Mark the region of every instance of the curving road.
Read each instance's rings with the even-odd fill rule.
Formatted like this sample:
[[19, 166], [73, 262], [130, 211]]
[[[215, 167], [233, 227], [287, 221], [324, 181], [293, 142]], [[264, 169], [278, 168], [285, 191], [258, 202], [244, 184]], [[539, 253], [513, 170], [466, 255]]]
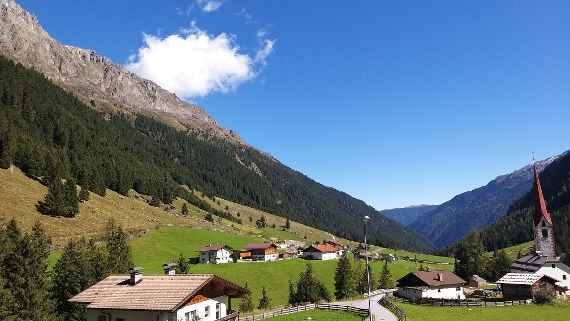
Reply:
[[[373, 317], [373, 321], [398, 321], [396, 316], [387, 309], [380, 305], [378, 302], [385, 294], [381, 293], [383, 294], [378, 294], [371, 297], [371, 313]], [[364, 309], [368, 309], [368, 298], [364, 298], [366, 299], [352, 301], [344, 302], [342, 304]], [[370, 318], [368, 318], [367, 321], [370, 321]]]

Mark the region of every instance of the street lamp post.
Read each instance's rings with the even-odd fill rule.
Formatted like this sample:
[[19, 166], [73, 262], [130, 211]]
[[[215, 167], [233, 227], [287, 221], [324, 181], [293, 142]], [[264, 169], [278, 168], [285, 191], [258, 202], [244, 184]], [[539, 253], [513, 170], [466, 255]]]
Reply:
[[368, 310], [370, 318], [372, 318], [371, 315], [371, 289], [370, 276], [369, 261], [368, 254], [367, 233], [367, 225], [370, 220], [370, 216], [365, 216], [364, 219], [364, 239], [365, 249], [366, 271], [367, 277], [368, 299]]

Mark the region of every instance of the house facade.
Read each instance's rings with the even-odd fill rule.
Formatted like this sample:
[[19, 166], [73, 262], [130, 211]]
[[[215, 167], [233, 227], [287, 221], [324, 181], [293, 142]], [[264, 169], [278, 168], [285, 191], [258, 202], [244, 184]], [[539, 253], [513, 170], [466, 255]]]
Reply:
[[398, 291], [395, 293], [399, 296], [415, 302], [425, 299], [463, 300], [465, 299], [463, 288], [466, 282], [461, 278], [453, 273], [448, 271], [420, 271], [410, 273], [398, 280]]
[[303, 258], [313, 260], [330, 260], [338, 258], [338, 249], [334, 246], [330, 244], [326, 243], [324, 244], [320, 244], [312, 245], [307, 248], [303, 250]]
[[200, 258], [199, 260], [201, 264], [221, 264], [228, 263], [232, 262], [232, 251], [230, 247], [223, 245], [214, 245], [208, 244], [210, 245], [203, 246], [200, 250]]
[[85, 305], [87, 321], [192, 321], [196, 320], [207, 321], [222, 321], [237, 320], [239, 314], [232, 312], [231, 299], [243, 296], [247, 290], [217, 276], [205, 274], [185, 275], [171, 275], [149, 276], [144, 277], [133, 270], [130, 275], [112, 275], [103, 280], [70, 299], [72, 303]]
[[251, 260], [256, 261], [275, 261], [279, 259], [279, 254], [277, 250], [278, 247], [272, 243], [252, 243], [245, 246], [246, 253], [248, 252]]

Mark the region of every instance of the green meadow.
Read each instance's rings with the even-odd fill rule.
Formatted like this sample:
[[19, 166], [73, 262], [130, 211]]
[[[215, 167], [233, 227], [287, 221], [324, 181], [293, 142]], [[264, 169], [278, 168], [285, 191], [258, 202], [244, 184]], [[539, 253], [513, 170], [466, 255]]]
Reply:
[[361, 317], [355, 314], [344, 312], [333, 311], [319, 310], [314, 310], [312, 311], [302, 312], [279, 317], [272, 318], [269, 320], [276, 321], [307, 321], [310, 316], [310, 321], [360, 321], [363, 319]]
[[554, 305], [536, 305], [489, 308], [448, 308], [414, 305], [402, 303], [397, 303], [401, 308], [405, 310], [409, 321], [448, 321], [452, 320], [471, 321], [566, 321], [570, 320], [570, 304]]
[[[226, 244], [235, 248], [240, 248], [251, 242], [262, 242], [262, 238], [234, 235], [225, 233], [206, 230], [172, 227], [154, 230], [139, 238], [131, 241], [133, 256], [135, 264], [144, 268], [144, 273], [151, 274], [160, 274], [164, 263], [174, 261], [181, 253], [186, 257], [198, 257], [198, 249], [205, 244], [212, 243]], [[252, 292], [252, 299], [256, 305], [262, 289], [265, 285], [272, 306], [281, 306], [286, 305], [288, 298], [288, 280], [296, 281], [308, 262], [301, 259], [293, 259], [274, 262], [246, 262], [215, 265], [207, 265], [201, 264], [191, 265], [191, 273], [212, 273], [241, 285], [247, 284]], [[333, 261], [310, 261], [317, 276], [332, 293], [334, 289], [334, 275], [337, 262]], [[404, 261], [398, 261], [389, 265], [395, 280], [409, 272], [417, 270], [418, 265], [412, 262]], [[372, 272], [378, 279], [383, 262], [372, 262]], [[450, 269], [452, 265], [431, 265], [432, 269]]]

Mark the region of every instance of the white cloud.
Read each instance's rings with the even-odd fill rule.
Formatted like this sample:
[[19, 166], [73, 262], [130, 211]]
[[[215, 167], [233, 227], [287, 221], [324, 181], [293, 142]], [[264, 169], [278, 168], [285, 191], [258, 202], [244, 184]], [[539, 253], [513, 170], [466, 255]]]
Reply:
[[264, 43], [262, 47], [256, 54], [254, 61], [259, 64], [266, 65], [267, 61], [267, 57], [272, 53], [274, 45], [276, 40], [264, 39], [263, 42]]
[[240, 85], [255, 78], [259, 72], [260, 68], [266, 64], [267, 57], [273, 50], [274, 40], [264, 39], [261, 47], [252, 58], [250, 55], [242, 53], [235, 42], [234, 37], [223, 33], [216, 36], [210, 35], [205, 31], [200, 29], [193, 23], [189, 29], [185, 29], [181, 34], [175, 34], [162, 38], [157, 36], [144, 34], [144, 46], [139, 49], [137, 54], [130, 57], [126, 68], [144, 78], [152, 80], [164, 88], [184, 98], [203, 97], [214, 92], [228, 92], [234, 90]]
[[201, 9], [203, 11], [207, 13], [215, 12], [216, 11], [222, 6], [223, 2], [224, 1], [216, 0], [195, 0], [195, 2]]

